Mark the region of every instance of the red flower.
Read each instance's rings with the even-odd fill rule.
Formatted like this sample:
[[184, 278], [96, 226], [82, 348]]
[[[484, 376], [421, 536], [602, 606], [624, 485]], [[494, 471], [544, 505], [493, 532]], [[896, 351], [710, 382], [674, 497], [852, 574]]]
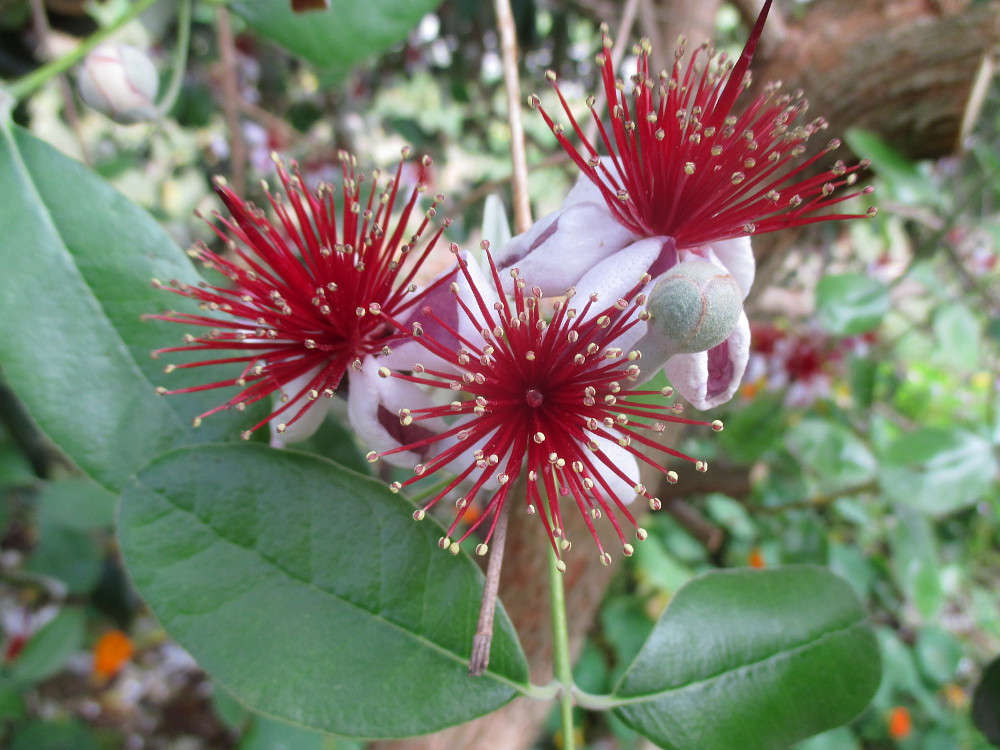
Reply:
[[594, 96], [587, 99], [608, 157], [603, 159], [582, 130], [561, 93], [552, 71], [548, 74], [581, 147], [574, 146], [560, 125], [555, 123], [534, 95], [528, 99], [539, 111], [567, 153], [601, 193], [615, 220], [636, 235], [673, 237], [679, 250], [728, 239], [821, 221], [862, 217], [854, 214], [827, 214], [823, 210], [872, 188], [841, 195], [837, 189], [855, 184], [857, 172], [866, 162], [850, 167], [840, 162], [817, 176], [802, 176], [817, 161], [840, 145], [838, 140], [830, 141], [827, 148], [798, 165], [793, 164], [804, 152], [807, 140], [827, 127], [822, 117], [807, 123], [798, 122], [808, 106], [800, 93], [779, 95], [779, 84], [770, 84], [738, 115], [733, 109], [739, 95], [750, 83], [749, 69], [772, 0], [766, 1], [739, 60], [733, 65], [707, 45], [702, 45], [685, 65], [683, 47], [678, 50], [671, 76], [652, 77], [649, 68], [650, 44], [644, 40], [636, 49], [639, 64], [629, 86], [616, 77], [610, 53], [611, 39], [604, 35], [605, 52], [598, 56], [606, 96], [613, 112], [608, 129], [597, 112]]
[[[504, 297], [499, 273], [490, 256], [491, 280], [485, 280], [474, 264], [458, 259], [467, 289], [450, 285], [463, 319], [454, 327], [432, 310], [424, 310], [427, 319], [412, 340], [424, 350], [426, 364], [415, 363], [411, 373], [380, 368], [379, 375], [455, 394], [450, 404], [399, 410], [401, 424], [451, 422], [414, 443], [368, 454], [369, 460], [409, 451], [433, 456], [414, 467], [415, 477], [390, 486], [395, 492], [446, 468], [457, 475], [413, 516], [419, 521], [430, 508], [466, 482], [472, 485], [457, 502], [458, 514], [439, 545], [457, 553], [459, 544], [490, 519], [476, 553], [485, 555], [490, 536], [518, 475], [526, 469], [528, 513], [542, 507], [541, 518], [557, 554], [567, 548], [559, 499], [565, 497], [584, 515], [604, 563], [609, 562], [593, 522], [606, 515], [627, 555], [633, 553], [618, 516], [636, 528], [639, 541], [647, 536], [626, 506], [638, 493], [656, 510], [661, 504], [638, 481], [638, 461], [646, 462], [675, 482], [677, 475], [638, 450], [642, 446], [693, 462], [703, 472], [707, 465], [655, 440], [666, 422], [707, 425], [676, 416], [681, 407], [652, 403], [655, 397], [671, 395], [672, 390], [639, 390], [631, 387], [640, 377], [638, 352], [625, 352], [615, 343], [649, 313], [641, 310], [646, 298], [638, 291], [650, 281], [648, 275], [638, 280], [630, 292], [606, 305], [594, 293], [577, 309], [569, 300], [554, 303], [550, 322], [541, 316], [539, 288], [526, 289], [526, 282], [514, 271], [513, 302]], [[488, 494], [482, 514], [475, 518], [470, 511], [473, 500]], [[471, 522], [456, 540], [451, 538], [462, 522]], [[455, 345], [444, 345], [438, 330]]]
[[234, 386], [242, 389], [226, 402], [199, 416], [196, 421], [224, 408], [241, 409], [273, 394], [280, 397], [269, 416], [244, 433], [244, 438], [270, 420], [278, 434], [298, 423], [298, 439], [313, 431], [326, 411], [314, 406], [320, 396], [333, 397], [349, 367], [359, 369], [362, 358], [382, 351], [398, 334], [378, 313], [382, 311], [401, 320], [418, 308], [424, 293], [417, 293], [414, 277], [444, 229], [439, 227], [427, 241], [421, 240], [438, 203], [431, 204], [414, 235], [406, 234], [423, 186], [412, 189], [397, 219], [391, 218], [400, 190], [401, 161], [395, 176], [380, 185], [381, 175], [376, 172], [367, 191], [362, 190], [365, 176], [355, 171], [355, 158], [342, 152], [343, 188], [339, 210], [334, 187], [322, 183], [316, 191], [307, 190], [295, 165], [290, 173], [276, 163], [285, 196], [267, 194], [277, 221], [270, 221], [260, 209], [242, 200], [220, 179], [215, 187], [232, 218], [218, 216], [217, 235], [230, 245], [233, 259], [223, 258], [201, 245], [190, 254], [230, 280], [233, 286], [218, 286], [204, 282], [196, 286], [174, 282], [169, 291], [197, 300], [210, 315], [169, 312], [150, 317], [209, 329], [200, 335], [186, 334], [184, 346], [164, 348], [153, 354], [193, 351], [204, 353], [205, 360], [168, 366], [165, 370], [235, 363], [244, 365], [240, 375], [193, 387], [159, 392], [171, 394]]

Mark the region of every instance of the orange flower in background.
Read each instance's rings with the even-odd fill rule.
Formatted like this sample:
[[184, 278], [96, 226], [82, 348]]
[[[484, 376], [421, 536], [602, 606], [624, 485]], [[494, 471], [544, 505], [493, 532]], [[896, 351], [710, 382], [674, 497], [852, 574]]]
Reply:
[[898, 706], [891, 709], [888, 720], [889, 733], [892, 738], [897, 740], [904, 739], [910, 735], [912, 731], [912, 718], [909, 711], [906, 707]]
[[103, 680], [109, 679], [118, 673], [123, 666], [134, 655], [134, 645], [125, 633], [119, 630], [113, 630], [104, 634], [95, 644], [93, 650], [93, 677]]
[[766, 567], [766, 562], [760, 549], [761, 548], [755, 546], [750, 551], [747, 558], [747, 563], [749, 567], [756, 569], [762, 569]]

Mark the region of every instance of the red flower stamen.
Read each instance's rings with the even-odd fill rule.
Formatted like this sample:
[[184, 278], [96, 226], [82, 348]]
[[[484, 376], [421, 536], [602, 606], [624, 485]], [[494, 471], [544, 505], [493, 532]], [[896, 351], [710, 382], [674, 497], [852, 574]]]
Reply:
[[[355, 159], [342, 151], [343, 184], [339, 218], [335, 189], [327, 183], [308, 191], [294, 163], [291, 174], [275, 159], [285, 198], [268, 192], [268, 201], [277, 221], [270, 221], [259, 208], [239, 198], [221, 179], [214, 186], [232, 218], [216, 215], [215, 233], [230, 247], [234, 260], [223, 258], [202, 245], [191, 250], [190, 255], [231, 280], [232, 288], [201, 282], [196, 286], [173, 282], [168, 288], [155, 279], [153, 284], [198, 301], [203, 310], [225, 314], [220, 317], [172, 312], [147, 317], [208, 328], [207, 334], [185, 336], [186, 345], [161, 349], [153, 353], [196, 351], [209, 356], [204, 360], [167, 366], [165, 371], [221, 364], [243, 363], [240, 376], [176, 390], [158, 389], [164, 395], [235, 386], [242, 390], [228, 401], [200, 415], [194, 423], [222, 409], [240, 409], [278, 392], [283, 397], [268, 417], [243, 433], [244, 437], [293, 407], [297, 409], [276, 427], [279, 433], [302, 417], [320, 396], [333, 397], [349, 365], [359, 368], [362, 357], [382, 351], [399, 334], [378, 312], [403, 319], [423, 298], [412, 281], [446, 226], [446, 220], [425, 243], [422, 239], [441, 196], [427, 210], [414, 235], [404, 238], [423, 186], [414, 187], [397, 218], [393, 219], [403, 161], [385, 185], [380, 187], [381, 172], [375, 171], [366, 199], [362, 195], [364, 175], [355, 171]], [[315, 370], [315, 374], [295, 393], [287, 393], [285, 386]], [[215, 356], [216, 352], [234, 352], [232, 356]]]
[[[524, 468], [527, 478], [526, 511], [545, 510], [540, 515], [556, 554], [568, 549], [559, 498], [568, 496], [583, 515], [605, 565], [611, 558], [602, 545], [593, 521], [606, 515], [627, 555], [633, 554], [617, 516], [634, 526], [640, 542], [646, 535], [611, 484], [621, 479], [658, 510], [662, 503], [602, 449], [599, 440], [613, 442], [675, 483], [678, 476], [639, 449], [648, 448], [695, 463], [700, 472], [708, 466], [654, 439], [667, 422], [723, 427], [721, 422], [706, 423], [679, 417], [682, 406], [650, 403], [650, 397], [673, 395], [672, 389], [645, 390], [628, 387], [640, 377], [638, 352], [625, 353], [613, 344], [622, 334], [648, 316], [640, 289], [651, 280], [645, 274], [628, 294], [606, 306], [592, 294], [579, 310], [569, 305], [574, 289], [565, 301], [554, 303], [552, 320], [542, 318], [539, 288], [528, 289], [515, 268], [513, 302], [504, 296], [498, 270], [487, 253], [498, 300], [491, 308], [484, 291], [477, 288], [465, 259], [459, 258], [460, 271], [475, 303], [463, 301], [458, 283], [450, 284], [461, 314], [479, 332], [472, 341], [427, 308], [424, 315], [459, 342], [457, 350], [446, 347], [426, 325], [415, 332], [415, 340], [449, 367], [440, 370], [416, 363], [411, 374], [380, 368], [379, 375], [454, 392], [456, 400], [446, 405], [399, 411], [404, 426], [419, 420], [449, 418], [450, 428], [417, 442], [368, 456], [368, 460], [443, 443], [437, 454], [415, 467], [413, 478], [390, 485], [396, 492], [448, 467], [457, 475], [413, 514], [416, 520], [466, 481], [472, 485], [456, 502], [459, 511], [439, 545], [457, 554], [460, 544], [490, 520], [476, 552], [483, 555], [515, 479]], [[472, 502], [483, 493], [490, 493], [481, 514], [471, 513]], [[469, 525], [456, 540], [451, 538], [462, 523]]]
[[779, 96], [780, 83], [769, 84], [739, 116], [732, 111], [739, 94], [750, 85], [749, 68], [772, 0], [767, 0], [736, 65], [703, 44], [685, 66], [683, 44], [676, 54], [672, 74], [651, 78], [649, 67], [650, 44], [645, 39], [636, 47], [637, 71], [631, 80], [631, 103], [625, 93], [626, 83], [616, 77], [610, 52], [611, 38], [603, 35], [604, 52], [597, 57], [611, 114], [610, 133], [597, 111], [595, 97], [586, 100], [599, 131], [599, 143], [610, 157], [603, 159], [585, 135], [562, 94], [553, 71], [547, 73], [581, 146], [575, 146], [540, 104], [536, 94], [529, 97], [571, 159], [600, 190], [611, 212], [622, 225], [642, 236], [674, 236], [678, 248], [695, 247], [716, 241], [824, 221], [874, 216], [874, 207], [865, 214], [824, 214], [826, 208], [873, 190], [869, 187], [845, 194], [837, 190], [854, 184], [866, 161], [850, 167], [839, 161], [830, 169], [815, 176], [803, 176], [817, 161], [841, 144], [833, 139], [823, 151], [796, 165], [809, 137], [828, 127], [822, 117], [805, 124], [794, 124], [808, 107], [800, 92]]

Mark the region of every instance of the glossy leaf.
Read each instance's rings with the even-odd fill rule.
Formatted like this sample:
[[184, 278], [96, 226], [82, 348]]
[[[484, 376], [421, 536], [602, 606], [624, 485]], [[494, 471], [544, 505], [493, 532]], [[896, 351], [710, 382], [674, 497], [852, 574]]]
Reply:
[[[221, 400], [216, 393], [164, 398], [155, 395], [155, 386], [165, 383], [161, 364], [150, 359], [151, 350], [178, 342], [183, 331], [171, 324], [144, 322], [140, 316], [172, 306], [181, 310], [184, 300], [150, 287], [151, 277], [197, 283], [199, 277], [184, 254], [151, 217], [81, 165], [23, 131], [0, 123], [0, 258], [3, 268], [0, 298], [0, 361], [6, 378], [43, 432], [86, 472], [109, 488], [119, 489], [127, 476], [149, 459], [179, 444], [238, 436], [239, 429], [227, 416], [245, 421], [250, 415], [216, 415], [198, 432], [191, 427], [191, 418]], [[172, 388], [192, 382], [182, 370], [170, 376]]]
[[826, 275], [819, 282], [816, 290], [818, 319], [821, 325], [832, 334], [846, 336], [864, 333], [877, 327], [889, 309], [890, 303], [888, 287], [882, 282], [861, 274]]
[[326, 10], [297, 14], [292, 11], [290, 3], [280, 0], [240, 0], [231, 6], [256, 32], [319, 67], [346, 72], [350, 68], [389, 49], [406, 38], [423, 16], [436, 8], [442, 0], [380, 0], [374, 3], [361, 3], [356, 0], [330, 0], [330, 7]]
[[154, 461], [125, 489], [120, 520], [121, 546], [137, 587], [170, 634], [196, 657], [204, 668], [248, 706], [263, 713], [312, 728], [348, 736], [386, 737], [418, 734], [453, 725], [493, 711], [511, 699], [527, 679], [527, 666], [508, 618], [498, 611], [490, 669], [484, 677], [468, 678], [467, 663], [478, 614], [482, 575], [471, 560], [441, 552], [436, 542], [443, 532], [435, 522], [414, 523], [411, 504], [376, 482], [320, 458], [253, 445], [180, 449]]
[[740, 570], [711, 573], [691, 582], [675, 596], [651, 636], [614, 691], [614, 699], [624, 702], [613, 710], [626, 723], [667, 750], [730, 750], [734, 747], [782, 750], [795, 742], [850, 721], [870, 700], [879, 682], [880, 664], [876, 641], [863, 608], [848, 584], [825, 569], [805, 566], [754, 571]]
[[990, 443], [977, 435], [960, 429], [928, 427], [903, 435], [886, 449], [879, 468], [879, 477], [884, 493], [892, 500], [930, 514], [943, 515], [964, 507], [985, 496], [993, 483], [997, 470], [997, 461]]

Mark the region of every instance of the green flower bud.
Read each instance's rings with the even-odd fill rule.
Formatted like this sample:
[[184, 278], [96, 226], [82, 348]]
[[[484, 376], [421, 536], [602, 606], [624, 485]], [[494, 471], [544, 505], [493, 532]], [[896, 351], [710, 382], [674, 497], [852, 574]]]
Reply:
[[719, 266], [702, 260], [690, 260], [679, 264], [665, 274], [650, 293], [647, 309], [651, 316], [650, 331], [661, 335], [670, 350], [676, 353], [693, 353], [706, 351], [725, 341], [737, 324], [742, 309], [743, 293], [735, 279]]

